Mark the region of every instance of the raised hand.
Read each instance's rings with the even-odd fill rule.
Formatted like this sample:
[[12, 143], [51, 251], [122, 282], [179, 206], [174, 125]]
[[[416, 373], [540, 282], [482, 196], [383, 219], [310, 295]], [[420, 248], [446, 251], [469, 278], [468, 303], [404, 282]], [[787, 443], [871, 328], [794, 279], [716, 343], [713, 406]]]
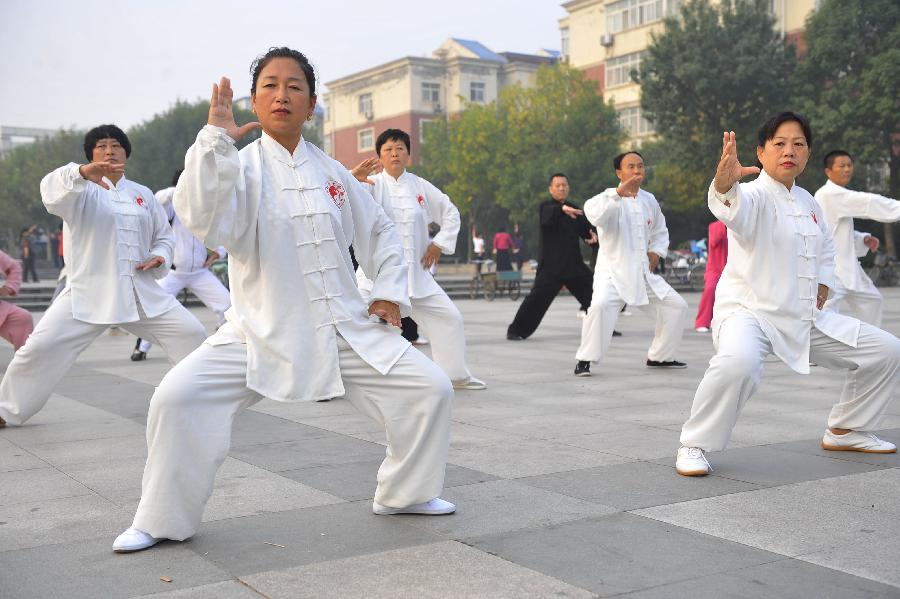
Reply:
[[222, 77], [218, 85], [213, 84], [208, 117], [208, 124], [225, 129], [227, 134], [236, 141], [240, 139], [253, 130], [260, 127], [259, 123], [254, 121], [241, 126], [237, 125], [234, 119], [232, 106], [233, 92], [228, 78]]
[[564, 214], [568, 215], [570, 218], [575, 219], [579, 216], [583, 214], [583, 210], [579, 209], [566, 205], [562, 205], [561, 208]]
[[125, 166], [123, 163], [109, 161], [93, 162], [79, 167], [79, 173], [83, 178], [93, 182], [107, 190], [109, 187], [103, 180], [103, 178], [111, 179], [114, 177], [121, 177], [125, 171]]
[[616, 193], [621, 197], [636, 197], [639, 191], [644, 176], [640, 174], [635, 174], [626, 180], [621, 182], [619, 186], [616, 189]]
[[880, 242], [878, 238], [871, 235], [867, 235], [863, 241], [864, 245], [872, 252], [876, 252], [880, 246]]
[[368, 176], [381, 170], [383, 166], [377, 157], [372, 157], [362, 162], [350, 171], [353, 176], [359, 181], [363, 183], [372, 184], [372, 182], [368, 180]]
[[714, 185], [716, 190], [722, 194], [726, 193], [742, 178], [746, 176], [760, 173], [759, 167], [745, 167], [740, 164], [737, 155], [735, 133], [732, 131], [723, 133], [723, 149], [721, 158], [717, 168]]

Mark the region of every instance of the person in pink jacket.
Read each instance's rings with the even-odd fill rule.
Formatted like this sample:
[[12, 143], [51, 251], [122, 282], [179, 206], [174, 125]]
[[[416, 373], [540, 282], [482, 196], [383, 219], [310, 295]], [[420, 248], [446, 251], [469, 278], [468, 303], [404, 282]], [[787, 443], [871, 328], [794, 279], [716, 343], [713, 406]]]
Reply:
[[709, 333], [713, 314], [713, 309], [715, 301], [715, 292], [717, 284], [727, 261], [728, 250], [727, 233], [727, 227], [720, 221], [716, 220], [710, 223], [708, 230], [708, 254], [704, 279], [704, 288], [699, 305], [695, 324], [696, 332]]
[[25, 310], [2, 299], [17, 295], [21, 282], [22, 271], [18, 261], [0, 250], [0, 270], [5, 280], [0, 288], [0, 336], [10, 342], [17, 351], [23, 345], [33, 329], [33, 320], [31, 314]]

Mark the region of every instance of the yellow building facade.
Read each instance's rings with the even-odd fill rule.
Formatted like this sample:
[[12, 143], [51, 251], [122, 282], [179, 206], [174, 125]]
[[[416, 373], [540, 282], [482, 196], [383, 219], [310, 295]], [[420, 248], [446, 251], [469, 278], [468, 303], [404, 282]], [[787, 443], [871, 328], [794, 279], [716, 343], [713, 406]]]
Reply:
[[[629, 136], [626, 146], [639, 147], [644, 140], [653, 136], [653, 126], [642, 116], [640, 104], [640, 86], [631, 81], [630, 72], [640, 67], [641, 57], [651, 43], [651, 34], [663, 31], [663, 18], [678, 14], [681, 0], [571, 0], [562, 4], [568, 15], [559, 21], [563, 60], [585, 72], [588, 78], [597, 81], [599, 91], [607, 101], [612, 101]], [[784, 38], [796, 40], [802, 49], [802, 33], [806, 17], [818, 6], [819, 0], [769, 0], [769, 9], [776, 19], [776, 26]]]

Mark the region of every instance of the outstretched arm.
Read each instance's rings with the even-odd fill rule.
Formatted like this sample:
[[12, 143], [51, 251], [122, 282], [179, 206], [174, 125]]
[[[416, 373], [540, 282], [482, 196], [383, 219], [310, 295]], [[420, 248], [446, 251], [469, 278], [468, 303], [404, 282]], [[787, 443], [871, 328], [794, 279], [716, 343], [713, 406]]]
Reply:
[[723, 137], [723, 149], [714, 180], [710, 187], [708, 195], [708, 205], [713, 215], [721, 221], [737, 236], [747, 238], [753, 235], [755, 227], [756, 198], [749, 193], [744, 192], [737, 183], [742, 177], [760, 173], [759, 167], [743, 167], [738, 159], [734, 132], [724, 132]]

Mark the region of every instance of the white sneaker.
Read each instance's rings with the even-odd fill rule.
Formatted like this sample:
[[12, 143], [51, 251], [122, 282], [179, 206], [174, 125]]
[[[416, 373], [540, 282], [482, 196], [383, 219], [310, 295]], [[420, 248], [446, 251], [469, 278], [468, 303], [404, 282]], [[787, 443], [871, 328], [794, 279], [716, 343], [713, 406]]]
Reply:
[[872, 433], [860, 431], [852, 431], [843, 435], [834, 434], [830, 429], [825, 432], [821, 443], [821, 447], [826, 450], [837, 451], [854, 451], [868, 453], [895, 453], [897, 450], [896, 445], [888, 441], [882, 440]]
[[687, 447], [683, 446], [678, 449], [676, 460], [676, 470], [678, 474], [685, 476], [702, 476], [706, 475], [713, 470], [706, 457], [702, 449], [694, 447]]
[[412, 342], [413, 345], [418, 346], [422, 346], [427, 345], [430, 343], [428, 339], [425, 336], [419, 335], [416, 340]]
[[694, 330], [699, 333], [708, 333], [712, 330], [708, 327], [698, 327]]
[[144, 532], [133, 527], [130, 527], [118, 536], [113, 544], [113, 551], [117, 553], [125, 553], [138, 551], [146, 549], [158, 543], [161, 539], [155, 538]]
[[450, 502], [437, 498], [435, 498], [427, 502], [413, 505], [402, 508], [394, 508], [385, 506], [373, 501], [373, 513], [377, 515], [408, 514], [433, 515], [442, 515], [451, 514], [456, 511], [456, 505]]
[[469, 378], [462, 380], [452, 382], [453, 389], [468, 390], [483, 390], [487, 388], [486, 383], [474, 377], [470, 376]]

